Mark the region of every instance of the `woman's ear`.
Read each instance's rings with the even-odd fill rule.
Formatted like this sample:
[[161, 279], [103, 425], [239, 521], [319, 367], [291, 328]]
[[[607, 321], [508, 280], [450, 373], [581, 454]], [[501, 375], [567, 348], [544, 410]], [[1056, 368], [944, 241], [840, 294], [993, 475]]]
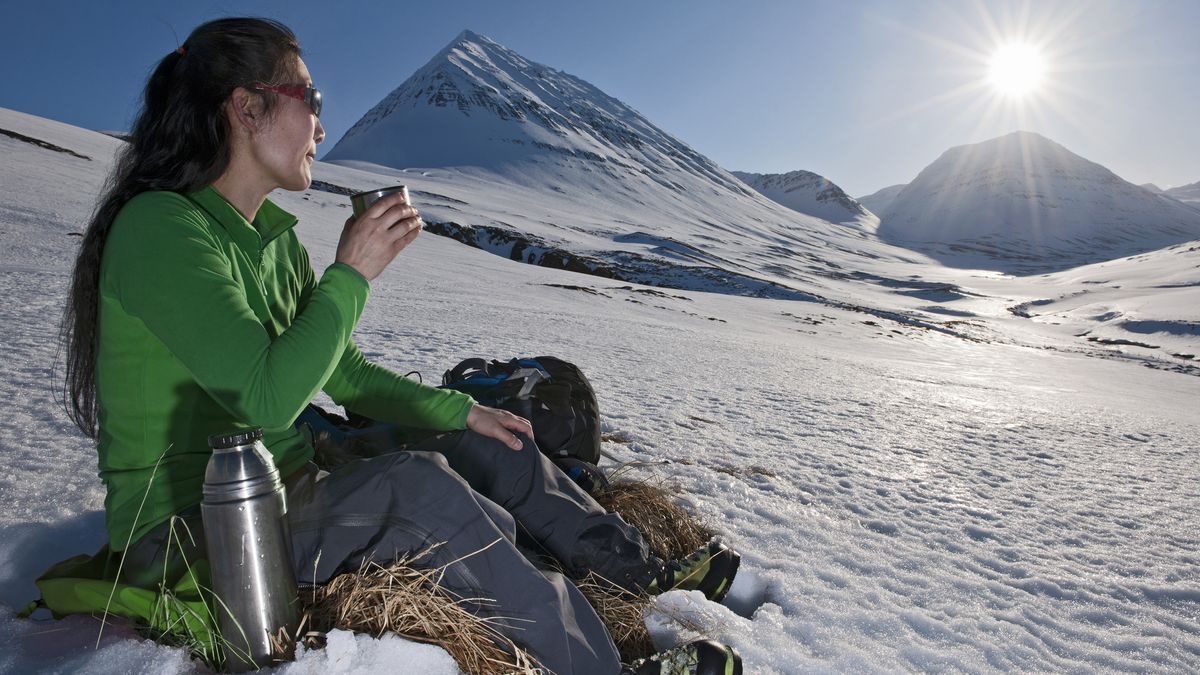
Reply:
[[254, 133], [261, 129], [265, 118], [261, 98], [243, 87], [237, 87], [232, 92], [226, 104], [231, 123], [236, 121], [237, 126], [250, 133]]

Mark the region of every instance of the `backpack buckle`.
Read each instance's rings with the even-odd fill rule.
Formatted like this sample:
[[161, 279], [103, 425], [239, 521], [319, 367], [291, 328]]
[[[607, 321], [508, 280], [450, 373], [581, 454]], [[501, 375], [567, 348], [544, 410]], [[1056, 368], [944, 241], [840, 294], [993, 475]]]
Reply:
[[534, 387], [541, 382], [550, 380], [550, 376], [543, 370], [536, 368], [521, 368], [513, 372], [505, 381], [524, 379], [524, 383], [515, 397], [519, 399], [526, 399], [531, 395]]

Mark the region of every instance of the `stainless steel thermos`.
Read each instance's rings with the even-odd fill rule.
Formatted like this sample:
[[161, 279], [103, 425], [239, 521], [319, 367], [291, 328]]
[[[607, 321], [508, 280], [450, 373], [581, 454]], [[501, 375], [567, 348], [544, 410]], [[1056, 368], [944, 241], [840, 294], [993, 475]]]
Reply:
[[287, 522], [284, 486], [270, 454], [261, 442], [262, 429], [210, 436], [209, 443], [213, 452], [206, 469], [201, 510], [220, 631], [226, 643], [226, 670], [237, 672], [269, 666], [281, 656], [272, 645], [272, 639], [283, 627], [291, 637], [297, 627], [298, 615], [297, 583], [291, 560], [291, 540]]

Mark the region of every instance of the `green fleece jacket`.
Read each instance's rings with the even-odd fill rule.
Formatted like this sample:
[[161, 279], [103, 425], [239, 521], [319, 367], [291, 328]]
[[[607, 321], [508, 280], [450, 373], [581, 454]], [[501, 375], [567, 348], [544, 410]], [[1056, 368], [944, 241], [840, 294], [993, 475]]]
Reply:
[[291, 425], [305, 407], [321, 389], [350, 410], [384, 421], [437, 430], [463, 429], [473, 399], [463, 394], [425, 386], [366, 361], [350, 337], [369, 295], [368, 283], [354, 268], [335, 262], [317, 281], [307, 254], [292, 229], [297, 219], [267, 200], [250, 224], [211, 186], [196, 193], [150, 192], [136, 196], [117, 215], [103, 253], [100, 279], [97, 390], [99, 409], [99, 474], [106, 487], [106, 519], [111, 548], [118, 551], [176, 513], [200, 502], [210, 435], [259, 425], [281, 475], [286, 477], [314, 456], [307, 438]]

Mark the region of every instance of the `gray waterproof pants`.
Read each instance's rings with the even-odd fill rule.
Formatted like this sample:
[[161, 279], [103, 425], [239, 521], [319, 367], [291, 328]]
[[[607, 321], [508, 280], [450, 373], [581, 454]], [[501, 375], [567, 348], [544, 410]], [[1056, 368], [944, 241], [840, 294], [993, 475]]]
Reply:
[[525, 449], [515, 452], [496, 441], [468, 432], [458, 432], [420, 443], [410, 449], [353, 462], [318, 481], [315, 472], [295, 483], [288, 502], [297, 578], [321, 583], [341, 572], [356, 570], [365, 557], [386, 560], [442, 542], [433, 564], [451, 563], [442, 583], [463, 597], [487, 597], [495, 604], [477, 610], [502, 620], [498, 624], [506, 635], [529, 650], [545, 668], [559, 675], [592, 673], [610, 675], [620, 671], [618, 655], [604, 625], [574, 585], [557, 573], [539, 571], [515, 546], [518, 526], [553, 556], [579, 571], [593, 569], [619, 577], [624, 567], [645, 565], [648, 553], [639, 533], [615, 515], [607, 513], [527, 441]]
[[[590, 570], [617, 581], [642, 574], [648, 565], [647, 547], [637, 530], [603, 509], [527, 441], [520, 452], [472, 432], [457, 432], [415, 444], [400, 451], [354, 461], [327, 474], [316, 467], [288, 479], [288, 505], [296, 576], [301, 583], [324, 583], [341, 572], [356, 571], [367, 558], [381, 563], [440, 544], [426, 562], [435, 567], [450, 563], [441, 582], [461, 597], [490, 599], [488, 606], [472, 608], [484, 615], [497, 618], [498, 629], [533, 655], [544, 668], [557, 675], [614, 675], [620, 671], [619, 657], [606, 628], [575, 586], [560, 574], [538, 570], [515, 545], [518, 529], [577, 575]], [[152, 531], [127, 552], [126, 565], [135, 569], [143, 566], [129, 557], [145, 557], [167, 533]], [[203, 542], [196, 517], [190, 524], [198, 542]]]

